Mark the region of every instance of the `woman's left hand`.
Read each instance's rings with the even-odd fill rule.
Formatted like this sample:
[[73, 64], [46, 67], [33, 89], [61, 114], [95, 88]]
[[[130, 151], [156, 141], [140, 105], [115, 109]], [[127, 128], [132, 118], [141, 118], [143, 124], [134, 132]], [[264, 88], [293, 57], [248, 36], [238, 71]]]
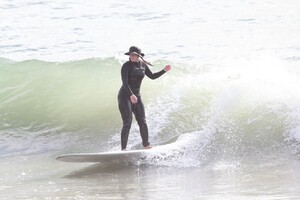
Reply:
[[164, 67], [164, 71], [166, 71], [166, 72], [171, 70], [171, 65], [167, 65]]

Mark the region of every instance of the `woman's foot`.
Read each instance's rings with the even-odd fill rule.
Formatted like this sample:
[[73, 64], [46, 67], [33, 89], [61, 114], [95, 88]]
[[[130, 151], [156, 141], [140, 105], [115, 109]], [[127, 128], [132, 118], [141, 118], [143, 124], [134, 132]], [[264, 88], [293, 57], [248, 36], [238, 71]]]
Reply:
[[145, 149], [149, 149], [154, 148], [150, 145], [149, 145], [145, 147], [143, 148]]

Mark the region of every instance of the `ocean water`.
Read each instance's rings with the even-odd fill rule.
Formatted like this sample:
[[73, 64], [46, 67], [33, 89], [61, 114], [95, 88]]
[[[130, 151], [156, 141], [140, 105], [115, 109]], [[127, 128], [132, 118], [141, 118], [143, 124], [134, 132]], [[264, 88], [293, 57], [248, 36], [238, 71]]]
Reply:
[[[222, 1], [191, 0], [185, 1], [122, 1], [118, 0], [104, 1], [67, 1], [0, 0], [0, 199], [197, 199], [300, 199], [300, 193], [300, 55], [300, 2], [295, 0], [259, 1], [242, 0]], [[123, 55], [131, 45], [138, 45], [146, 55], [145, 58], [153, 63], [152, 71], [159, 71], [167, 64], [172, 64], [172, 70], [156, 80], [144, 79], [141, 91], [145, 105], [151, 143], [155, 145], [167, 141], [165, 146], [156, 149], [144, 160], [106, 164], [68, 163], [56, 161], [54, 157], [66, 153], [115, 151], [120, 149], [120, 131], [122, 124], [117, 104], [117, 94], [121, 85], [120, 74], [121, 65], [129, 58]], [[139, 148], [141, 141], [137, 124], [133, 121], [128, 148]]]

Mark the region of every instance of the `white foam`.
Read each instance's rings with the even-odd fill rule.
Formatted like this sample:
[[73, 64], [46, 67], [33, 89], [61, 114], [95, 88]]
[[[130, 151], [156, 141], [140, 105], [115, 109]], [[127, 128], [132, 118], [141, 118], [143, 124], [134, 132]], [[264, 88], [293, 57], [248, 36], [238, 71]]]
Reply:
[[164, 166], [175, 167], [181, 168], [184, 167], [195, 167], [200, 166], [202, 162], [198, 156], [202, 152], [206, 145], [210, 142], [212, 134], [211, 132], [203, 131], [196, 131], [196, 132], [181, 134], [177, 141], [166, 145], [154, 147], [147, 155], [147, 159], [138, 163], [141, 164]]

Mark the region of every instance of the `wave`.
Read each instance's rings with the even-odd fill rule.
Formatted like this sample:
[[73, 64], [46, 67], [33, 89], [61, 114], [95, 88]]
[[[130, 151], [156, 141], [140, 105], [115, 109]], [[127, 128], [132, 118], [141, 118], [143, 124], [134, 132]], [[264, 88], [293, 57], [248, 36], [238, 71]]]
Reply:
[[[252, 68], [247, 67], [239, 68], [225, 68], [221, 70], [217, 67], [192, 66], [187, 64], [173, 63], [173, 70], [154, 82], [145, 78], [142, 88], [142, 94], [146, 107], [147, 120], [150, 131], [150, 140], [154, 143], [167, 140], [175, 135], [180, 135], [179, 139], [174, 143], [169, 144], [153, 157], [153, 162], [166, 165], [197, 166], [218, 160], [239, 160], [252, 157], [257, 158], [261, 155], [278, 155], [288, 151], [291, 155], [299, 155], [299, 126], [300, 112], [299, 97], [295, 83], [299, 80], [283, 68], [279, 67], [272, 68], [272, 75], [266, 73], [269, 68], [259, 68], [263, 65]], [[121, 126], [121, 120], [117, 105], [117, 94], [121, 85], [120, 74], [121, 61], [114, 58], [93, 58], [83, 60], [64, 62], [51, 62], [32, 60], [17, 62], [0, 58], [0, 140], [3, 144], [0, 150], [2, 156], [23, 153], [41, 153], [51, 151], [57, 151], [61, 152], [114, 150], [119, 148], [119, 133]], [[137, 146], [140, 142], [138, 126], [134, 123], [130, 134], [129, 147]], [[154, 63], [153, 71], [159, 71], [168, 61], [158, 60]]]

